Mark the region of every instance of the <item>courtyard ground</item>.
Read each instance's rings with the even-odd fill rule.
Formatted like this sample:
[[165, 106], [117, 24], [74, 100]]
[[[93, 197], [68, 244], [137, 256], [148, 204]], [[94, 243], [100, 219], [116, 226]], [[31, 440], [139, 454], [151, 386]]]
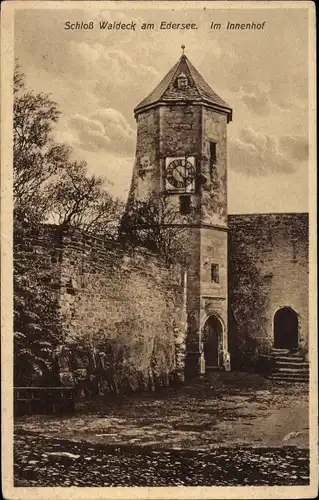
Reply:
[[192, 484], [196, 485], [239, 484], [308, 484], [308, 390], [306, 385], [284, 385], [276, 384], [256, 375], [223, 372], [211, 374], [203, 379], [199, 379], [177, 389], [172, 388], [164, 389], [152, 394], [140, 394], [114, 400], [102, 400], [78, 404], [76, 415], [69, 417], [36, 415], [17, 418], [15, 425], [15, 471], [16, 485], [133, 485], [163, 485]]

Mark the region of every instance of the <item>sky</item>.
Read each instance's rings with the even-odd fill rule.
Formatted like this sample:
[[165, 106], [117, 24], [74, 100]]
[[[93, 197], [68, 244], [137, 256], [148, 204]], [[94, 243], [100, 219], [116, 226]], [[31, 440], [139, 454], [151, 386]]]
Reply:
[[[54, 132], [55, 139], [72, 146], [75, 158], [87, 161], [90, 172], [105, 176], [110, 181], [109, 188], [112, 193], [125, 199], [129, 189], [134, 161], [136, 138], [136, 125], [133, 113], [134, 107], [151, 92], [181, 56], [181, 44], [186, 45], [185, 54], [216, 93], [233, 108], [233, 120], [228, 126], [228, 213], [308, 212], [308, 11], [304, 9], [209, 9], [175, 10], [138, 9], [132, 4], [129, 8], [73, 10], [57, 9], [17, 10], [15, 16], [15, 39], [14, 52], [25, 75], [27, 87], [37, 92], [49, 93], [59, 105], [62, 114]], [[137, 31], [99, 30], [99, 21], [137, 22]], [[159, 30], [159, 21], [195, 22], [199, 29], [191, 31]], [[264, 29], [257, 31], [227, 31], [225, 27], [228, 21], [232, 23], [266, 22]], [[92, 30], [65, 30], [65, 21], [95, 23]], [[155, 23], [155, 30], [142, 31], [138, 28], [142, 22]], [[222, 24], [222, 30], [210, 30], [211, 22]]]

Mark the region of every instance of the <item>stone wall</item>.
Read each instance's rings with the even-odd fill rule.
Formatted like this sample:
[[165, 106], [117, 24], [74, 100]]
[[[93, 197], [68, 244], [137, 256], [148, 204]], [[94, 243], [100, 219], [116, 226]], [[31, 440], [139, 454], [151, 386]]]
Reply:
[[202, 113], [201, 106], [187, 105], [182, 105], [164, 106], [160, 108], [160, 122], [161, 126], [160, 133], [160, 151], [163, 158], [174, 156], [189, 156], [201, 153], [201, 117]]
[[[198, 351], [199, 330], [210, 315], [217, 315], [223, 322], [225, 334], [221, 351], [227, 350], [227, 337], [234, 369], [240, 360], [242, 354], [252, 347], [263, 352], [272, 349], [274, 341], [274, 314], [282, 307], [292, 308], [298, 315], [298, 346], [306, 352], [308, 345], [308, 214], [253, 214], [228, 216], [228, 249], [226, 231], [204, 228], [190, 228], [185, 240], [193, 265], [189, 260], [186, 272], [179, 266], [168, 266], [155, 255], [142, 249], [128, 250], [113, 241], [99, 239], [83, 233], [69, 231], [47, 226], [15, 246], [15, 258], [24, 259], [33, 267], [36, 261], [37, 271], [57, 299], [61, 314], [66, 347], [61, 348], [58, 354], [60, 373], [63, 383], [87, 384], [90, 380], [97, 384], [97, 374], [110, 390], [118, 390], [122, 387], [152, 389], [157, 385], [166, 385], [173, 379], [184, 380], [186, 342], [190, 353]], [[210, 277], [210, 265], [215, 262], [220, 263], [220, 284], [212, 283]], [[228, 281], [225, 260], [228, 252]], [[228, 305], [228, 333], [227, 328], [227, 301]]]
[[251, 215], [233, 215], [228, 217], [229, 231], [229, 338], [233, 358], [251, 342], [261, 349], [268, 350], [273, 347], [274, 337], [273, 319], [277, 310], [282, 307], [290, 307], [298, 314], [299, 332], [299, 346], [306, 350], [308, 345], [308, 214], [253, 214]]
[[[202, 222], [209, 224], [227, 226], [227, 117], [211, 109], [203, 107], [202, 126], [202, 179], [206, 179], [206, 183], [202, 183]], [[210, 151], [210, 145], [213, 141], [216, 145], [216, 161], [214, 165], [211, 164]]]
[[141, 388], [148, 389], [160, 385], [168, 385], [173, 378], [183, 380], [186, 327], [186, 312], [183, 274], [179, 266], [168, 267], [156, 256], [140, 249], [128, 252], [116, 242], [99, 239], [83, 233], [50, 228], [50, 236], [41, 247], [41, 239], [34, 243], [34, 248], [42, 251], [45, 265], [51, 267], [51, 279], [49, 284], [58, 295], [67, 348], [60, 349], [58, 355], [62, 380], [66, 384], [72, 383], [77, 378], [83, 382], [96, 373], [98, 366], [105, 372], [112, 373], [113, 381], [118, 388], [126, 386], [134, 390]]
[[155, 189], [158, 189], [158, 185], [160, 181], [160, 173], [158, 168], [159, 156], [159, 145], [160, 123], [159, 109], [152, 109], [137, 116], [137, 131], [136, 158], [133, 171], [131, 187], [128, 202], [135, 200], [143, 200], [148, 199]]

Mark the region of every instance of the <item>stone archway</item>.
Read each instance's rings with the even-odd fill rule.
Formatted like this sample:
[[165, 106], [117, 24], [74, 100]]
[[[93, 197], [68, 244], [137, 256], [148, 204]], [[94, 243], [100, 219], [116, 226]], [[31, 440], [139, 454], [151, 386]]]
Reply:
[[203, 350], [206, 370], [212, 368], [218, 367], [220, 363], [220, 356], [221, 346], [223, 331], [223, 326], [221, 321], [218, 316], [214, 315], [210, 315], [206, 321], [203, 328], [202, 333]]
[[298, 347], [299, 336], [298, 327], [298, 316], [296, 312], [290, 307], [283, 307], [276, 311], [274, 318], [274, 348], [281, 349], [293, 349]]

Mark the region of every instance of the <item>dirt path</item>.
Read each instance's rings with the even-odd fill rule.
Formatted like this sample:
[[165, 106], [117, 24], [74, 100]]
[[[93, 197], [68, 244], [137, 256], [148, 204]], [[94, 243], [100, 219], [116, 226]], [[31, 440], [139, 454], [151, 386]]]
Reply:
[[210, 451], [218, 447], [279, 447], [294, 446], [300, 448], [308, 448], [308, 395], [305, 386], [281, 386], [272, 384], [259, 377], [245, 374], [217, 374], [203, 380], [194, 381], [191, 385], [176, 389], [166, 389], [156, 394], [148, 395], [140, 395], [116, 401], [104, 401], [81, 405], [80, 412], [69, 418], [41, 416], [30, 416], [17, 419], [15, 428], [18, 433], [38, 434], [54, 438], [63, 436], [64, 439], [109, 445], [132, 445], [144, 447]]

